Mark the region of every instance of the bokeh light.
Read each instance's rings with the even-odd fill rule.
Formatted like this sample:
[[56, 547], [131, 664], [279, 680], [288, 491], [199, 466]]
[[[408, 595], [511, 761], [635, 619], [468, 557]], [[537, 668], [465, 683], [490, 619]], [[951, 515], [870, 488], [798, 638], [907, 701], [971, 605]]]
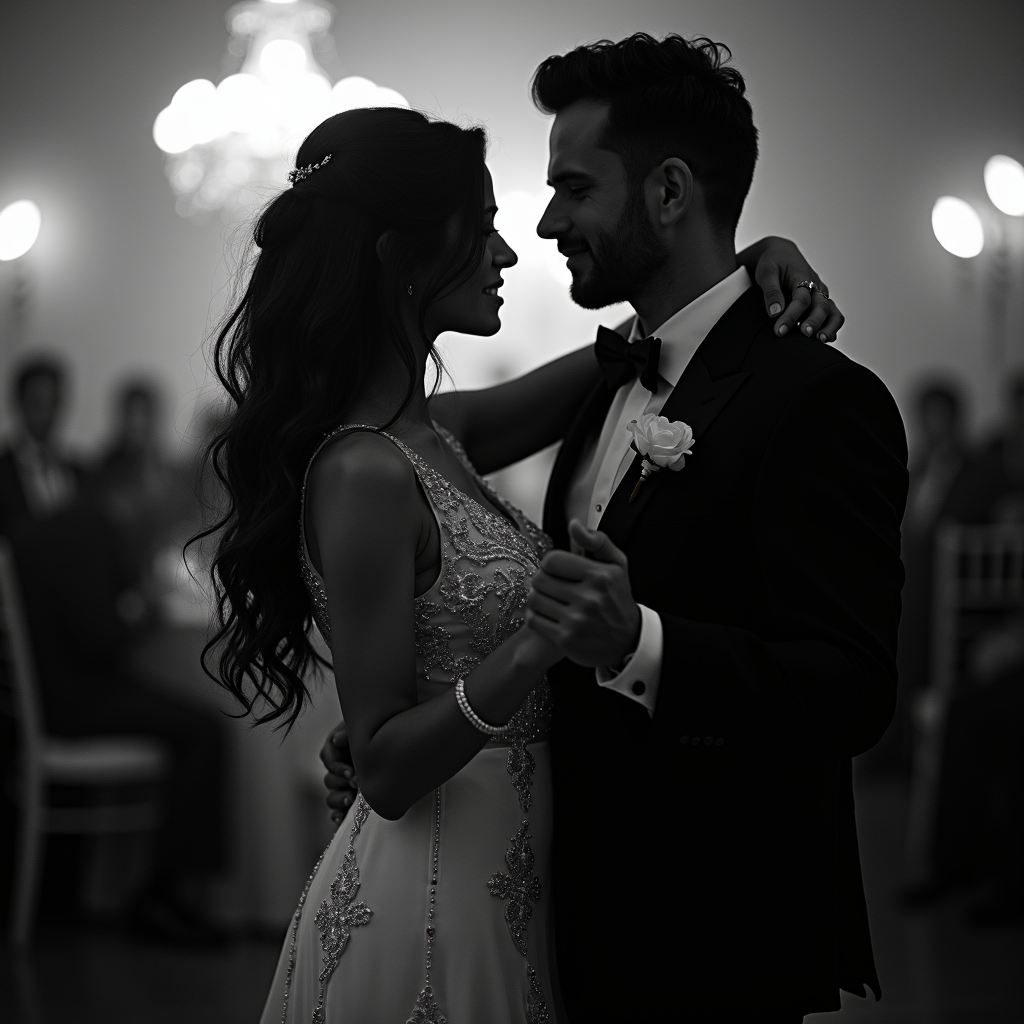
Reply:
[[282, 187], [302, 139], [320, 122], [335, 113], [359, 107], [410, 106], [403, 95], [361, 76], [349, 76], [333, 85], [314, 57], [315, 47], [312, 37], [327, 30], [331, 21], [331, 10], [318, 0], [295, 3], [280, 1], [275, 9], [240, 5], [229, 15], [229, 27], [235, 37], [248, 37], [245, 59], [239, 72], [227, 76], [218, 84], [204, 78], [188, 82], [175, 92], [169, 105], [158, 114], [152, 127], [155, 144], [167, 155], [166, 172], [177, 199], [176, 208], [182, 216], [191, 217], [219, 211], [227, 220], [266, 198], [265, 187]]
[[995, 155], [988, 160], [984, 169], [984, 179], [987, 192], [992, 203], [1003, 213], [1013, 216], [1024, 216], [1024, 167], [1017, 160], [1005, 155]]
[[307, 63], [306, 51], [301, 44], [291, 39], [274, 39], [265, 44], [259, 56], [259, 67], [270, 81], [292, 78], [305, 72]]
[[155, 121], [153, 129], [154, 140], [160, 149], [170, 154], [183, 152], [194, 145], [210, 141], [222, 132], [222, 120], [217, 91], [212, 82], [204, 78], [187, 82], [176, 91], [169, 106], [160, 112]]
[[408, 102], [401, 94], [392, 89], [376, 85], [373, 81], [361, 76], [349, 76], [336, 83], [332, 89], [331, 106], [331, 113], [336, 113], [351, 109], [369, 107], [392, 106], [409, 107]]
[[932, 227], [936, 238], [947, 251], [961, 258], [969, 258], [977, 256], [982, 250], [984, 243], [984, 233], [980, 218], [975, 210], [964, 200], [950, 196], [944, 196], [936, 200], [932, 212]]
[[7, 205], [0, 213], [0, 261], [8, 261], [16, 259], [26, 254], [36, 242], [41, 228], [41, 212], [38, 206], [30, 200], [20, 200]]
[[225, 131], [245, 133], [252, 131], [258, 126], [261, 114], [268, 101], [265, 85], [255, 75], [244, 73], [230, 75], [217, 85], [217, 96], [222, 116], [222, 126]]

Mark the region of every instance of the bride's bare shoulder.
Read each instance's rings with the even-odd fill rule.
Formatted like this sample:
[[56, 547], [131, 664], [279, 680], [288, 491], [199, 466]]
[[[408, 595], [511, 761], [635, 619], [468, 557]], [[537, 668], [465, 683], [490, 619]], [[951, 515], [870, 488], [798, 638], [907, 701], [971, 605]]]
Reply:
[[[304, 528], [308, 554], [320, 575], [355, 583], [367, 577], [357, 568], [368, 560], [379, 569], [392, 558], [408, 559], [428, 524], [417, 489], [415, 471], [406, 457], [389, 439], [366, 431], [347, 434], [325, 445], [312, 461], [306, 483]], [[346, 570], [332, 575], [326, 563], [342, 557]]]
[[341, 501], [350, 508], [352, 504], [366, 506], [415, 496], [415, 472], [410, 462], [394, 443], [379, 434], [369, 431], [354, 431], [328, 443], [318, 452], [309, 469], [306, 487], [306, 500], [315, 508], [325, 501], [332, 506]]

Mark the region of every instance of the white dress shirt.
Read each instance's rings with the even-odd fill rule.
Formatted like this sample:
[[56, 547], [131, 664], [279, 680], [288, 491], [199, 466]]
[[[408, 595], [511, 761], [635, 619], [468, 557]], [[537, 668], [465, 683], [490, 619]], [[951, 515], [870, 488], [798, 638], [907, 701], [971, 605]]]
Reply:
[[[717, 322], [752, 284], [745, 267], [740, 267], [674, 314], [664, 324], [648, 333], [662, 339], [657, 393], [651, 394], [637, 379], [622, 386], [613, 397], [599, 436], [585, 447], [566, 493], [566, 520], [577, 518], [592, 530], [597, 529], [611, 497], [629, 469], [636, 454], [630, 448], [629, 422], [645, 414], [660, 414], [692, 356]], [[641, 631], [636, 651], [628, 657], [620, 672], [607, 667], [596, 670], [598, 684], [613, 689], [645, 706], [653, 716], [660, 679], [663, 645], [662, 625], [659, 614], [641, 604]], [[628, 340], [630, 344], [646, 336], [636, 316]]]

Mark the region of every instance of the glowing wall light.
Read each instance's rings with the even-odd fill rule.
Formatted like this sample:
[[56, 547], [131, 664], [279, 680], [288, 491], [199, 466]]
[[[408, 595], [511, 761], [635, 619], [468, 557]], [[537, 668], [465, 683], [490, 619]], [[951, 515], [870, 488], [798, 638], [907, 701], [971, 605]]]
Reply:
[[7, 205], [0, 213], [0, 261], [8, 261], [16, 259], [26, 254], [36, 242], [41, 228], [41, 213], [38, 206], [30, 200], [20, 200]]
[[177, 210], [182, 216], [191, 217], [217, 211], [229, 216], [261, 197], [254, 189], [284, 185], [298, 147], [305, 135], [329, 115], [350, 109], [373, 106], [410, 106], [402, 95], [360, 76], [351, 76], [333, 84], [315, 59], [313, 40], [327, 31], [331, 22], [331, 8], [322, 0], [250, 0], [230, 8], [227, 17], [234, 52], [247, 48], [241, 71], [217, 83], [199, 78], [180, 87], [152, 125], [155, 144], [167, 155], [166, 171], [173, 190], [178, 195]]
[[1024, 167], [1016, 160], [1006, 155], [995, 155], [988, 160], [984, 169], [984, 179], [987, 192], [992, 203], [1003, 213], [1013, 216], [1024, 216]]
[[935, 202], [932, 212], [932, 227], [936, 238], [947, 251], [962, 258], [976, 257], [982, 250], [984, 243], [984, 234], [981, 221], [976, 211], [966, 201], [950, 196], [942, 196]]

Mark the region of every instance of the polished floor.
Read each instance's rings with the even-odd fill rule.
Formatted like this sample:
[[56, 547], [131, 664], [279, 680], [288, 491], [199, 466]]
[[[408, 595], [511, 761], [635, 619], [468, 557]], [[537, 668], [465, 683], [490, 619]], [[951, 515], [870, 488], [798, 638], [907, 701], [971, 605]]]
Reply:
[[[17, 1024], [252, 1024], [258, 1019], [279, 948], [271, 941], [242, 941], [217, 952], [184, 950], [133, 941], [109, 929], [92, 929], [51, 918], [42, 928], [30, 953], [16, 956], [7, 948], [0, 964], [0, 1022]], [[962, 924], [962, 906], [956, 903], [912, 915], [896, 907], [905, 804], [905, 790], [891, 783], [860, 787], [859, 810], [864, 865], [876, 953], [885, 996], [880, 1003], [846, 996], [842, 1012], [809, 1016], [807, 1024], [1018, 1024], [1024, 1020], [1024, 927], [975, 930]]]

